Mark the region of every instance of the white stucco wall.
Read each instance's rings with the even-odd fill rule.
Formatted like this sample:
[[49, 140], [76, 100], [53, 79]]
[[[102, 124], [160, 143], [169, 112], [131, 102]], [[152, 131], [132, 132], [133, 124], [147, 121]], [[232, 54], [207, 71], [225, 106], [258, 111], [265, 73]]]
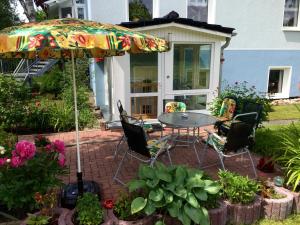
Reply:
[[293, 50], [300, 49], [300, 31], [284, 31], [282, 27], [284, 10], [284, 6], [285, 0], [221, 0], [216, 2], [216, 6], [215, 23], [236, 28], [237, 36], [233, 38], [231, 44], [227, 49], [282, 49], [289, 49]]
[[107, 1], [97, 0], [89, 0], [91, 6], [89, 10], [90, 16], [89, 18], [92, 20], [101, 22], [106, 23], [118, 24], [121, 22], [127, 21], [128, 19], [128, 12], [127, 14], [128, 8], [128, 0], [111, 0]]

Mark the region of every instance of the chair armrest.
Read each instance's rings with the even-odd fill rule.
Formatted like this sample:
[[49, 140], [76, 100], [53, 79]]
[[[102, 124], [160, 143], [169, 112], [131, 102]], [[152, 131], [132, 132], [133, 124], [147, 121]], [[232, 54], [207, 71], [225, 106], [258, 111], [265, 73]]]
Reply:
[[238, 121], [238, 118], [245, 116], [255, 115], [255, 119], [256, 121], [258, 117], [258, 113], [256, 112], [251, 112], [247, 113], [237, 114], [233, 119], [233, 121]]

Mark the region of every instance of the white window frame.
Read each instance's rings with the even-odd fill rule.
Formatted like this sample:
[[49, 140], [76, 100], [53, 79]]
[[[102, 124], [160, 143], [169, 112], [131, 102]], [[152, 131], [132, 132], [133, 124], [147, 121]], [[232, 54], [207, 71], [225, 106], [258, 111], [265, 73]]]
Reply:
[[76, 4], [75, 5], [76, 11], [75, 15], [76, 15], [78, 19], [78, 8], [83, 8], [84, 14], [84, 18], [82, 19], [87, 19], [87, 11], [86, 4], [87, 0], [84, 0], [84, 4], [78, 3], [76, 3], [76, 0], [74, 0]]
[[[290, 92], [291, 83], [292, 67], [290, 66], [269, 66], [268, 71], [267, 80], [267, 84], [266, 88], [267, 98], [274, 99], [285, 98], [289, 98]], [[276, 93], [272, 95], [271, 96], [268, 92], [269, 81], [270, 71], [272, 70], [281, 70], [285, 71], [283, 73], [282, 92], [280, 93]]]
[[282, 30], [287, 31], [300, 31], [300, 2], [298, 8], [298, 13], [297, 26], [284, 26], [283, 23], [285, 11], [285, 0], [284, 1], [283, 10], [282, 25]]
[[[207, 0], [207, 18], [206, 19], [207, 23], [209, 23], [211, 19], [209, 16], [210, 5], [210, 1], [213, 1], [211, 0]], [[188, 14], [189, 0], [186, 0], [186, 18], [188, 18]]]

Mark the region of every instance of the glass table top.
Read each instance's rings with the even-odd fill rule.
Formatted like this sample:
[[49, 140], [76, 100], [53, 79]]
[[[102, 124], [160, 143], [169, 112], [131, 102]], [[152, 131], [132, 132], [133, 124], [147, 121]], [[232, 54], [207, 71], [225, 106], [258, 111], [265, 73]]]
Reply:
[[181, 128], [193, 128], [211, 125], [214, 124], [217, 120], [216, 118], [210, 115], [202, 114], [203, 113], [189, 112], [177, 112], [173, 113], [164, 113], [159, 116], [158, 119], [161, 123], [174, 127]]

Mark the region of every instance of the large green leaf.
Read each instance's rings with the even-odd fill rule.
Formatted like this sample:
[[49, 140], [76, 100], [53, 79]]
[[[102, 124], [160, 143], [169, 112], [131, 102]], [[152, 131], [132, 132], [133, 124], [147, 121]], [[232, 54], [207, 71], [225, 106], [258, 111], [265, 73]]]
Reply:
[[143, 197], [139, 197], [135, 199], [134, 199], [131, 204], [131, 213], [134, 214], [138, 212], [139, 212], [144, 209], [147, 203], [147, 199], [144, 199]]
[[[192, 221], [196, 224], [200, 224], [201, 218], [203, 217], [203, 216], [199, 214], [203, 214], [202, 210], [199, 208], [195, 208], [189, 205], [190, 204], [185, 204], [184, 207], [184, 211]], [[201, 224], [202, 225], [202, 222]]]
[[146, 185], [151, 188], [153, 188], [157, 186], [159, 182], [159, 179], [154, 179], [152, 180], [148, 180], [146, 181]]
[[156, 171], [155, 169], [155, 174], [158, 179], [159, 177], [159, 179], [169, 183], [172, 182], [172, 178], [171, 174], [170, 174], [165, 170], [161, 169], [157, 169]]
[[157, 202], [161, 201], [163, 197], [164, 193], [163, 189], [159, 188], [157, 189], [151, 190], [149, 194], [149, 198], [154, 201]]
[[200, 213], [201, 218], [200, 220], [200, 224], [203, 225], [210, 225], [209, 214], [206, 208], [202, 207], [201, 208], [202, 213]]
[[180, 186], [178, 187], [177, 187], [173, 193], [179, 197], [184, 198], [184, 200], [187, 196], [187, 191], [184, 187]]
[[183, 184], [184, 181], [186, 177], [187, 173], [185, 168], [181, 166], [180, 166], [178, 167], [177, 168], [175, 174], [175, 183], [178, 185]]
[[168, 205], [167, 209], [171, 217], [178, 217], [180, 206], [178, 203], [173, 201], [170, 205]]
[[173, 193], [166, 191], [164, 191], [164, 197], [167, 204], [171, 203], [173, 200]]
[[[205, 186], [204, 189], [206, 191], [210, 194], [216, 194], [220, 191], [221, 187], [217, 182], [214, 182], [210, 183], [211, 184]], [[207, 183], [206, 181], [205, 183]]]
[[163, 185], [164, 189], [168, 190], [173, 192], [174, 191], [176, 186], [175, 183], [171, 182], [173, 183], [169, 183], [165, 185]]
[[187, 199], [186, 199], [189, 204], [195, 208], [199, 208], [200, 206], [198, 202], [198, 201], [194, 195], [195, 194], [189, 193], [187, 195]]
[[146, 186], [146, 182], [143, 180], [133, 180], [128, 183], [129, 192], [132, 192], [138, 189], [143, 188]]
[[145, 209], [144, 207], [144, 211], [146, 215], [150, 215], [154, 213], [156, 209], [156, 208], [152, 201], [150, 200], [148, 200]]
[[157, 225], [164, 225], [166, 224], [162, 221], [158, 221], [154, 224]]
[[154, 168], [151, 167], [146, 165], [141, 165], [139, 168], [139, 178], [144, 179], [155, 179], [155, 172]]
[[189, 225], [191, 224], [191, 220], [189, 216], [183, 211], [185, 210], [179, 210], [178, 218], [183, 224], [184, 225]]
[[196, 172], [193, 176], [188, 178], [187, 181], [186, 186], [191, 190], [192, 188], [199, 187], [204, 187], [205, 185], [204, 181], [202, 179], [202, 175], [196, 174]]
[[200, 188], [195, 188], [194, 187], [193, 192], [198, 199], [202, 201], [206, 201], [208, 197], [207, 193], [204, 189]]

